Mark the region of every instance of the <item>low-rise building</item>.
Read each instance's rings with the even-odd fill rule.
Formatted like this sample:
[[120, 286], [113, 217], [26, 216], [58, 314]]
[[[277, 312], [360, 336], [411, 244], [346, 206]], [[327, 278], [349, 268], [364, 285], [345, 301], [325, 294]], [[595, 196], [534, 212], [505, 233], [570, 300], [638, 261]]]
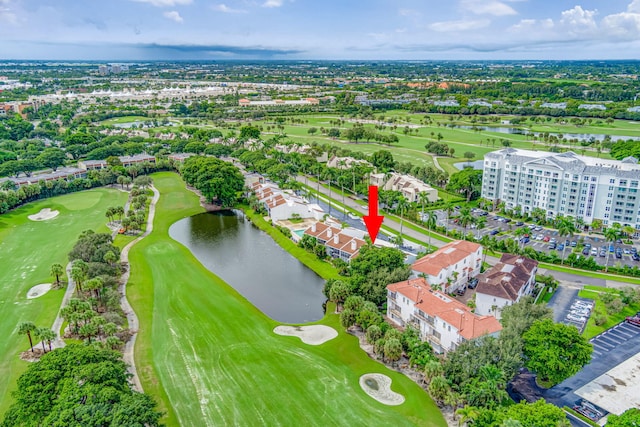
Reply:
[[286, 192], [280, 189], [276, 184], [270, 183], [253, 182], [251, 189], [267, 212], [272, 221], [276, 221], [287, 220], [296, 217], [303, 219], [308, 218], [321, 219], [325, 214], [318, 205], [310, 204], [304, 199], [290, 192]]
[[0, 185], [6, 181], [12, 181], [18, 187], [31, 184], [36, 184], [41, 181], [54, 181], [61, 179], [68, 181], [79, 178], [86, 178], [87, 174], [87, 171], [83, 169], [71, 167], [67, 167], [63, 168], [59, 168], [55, 171], [45, 172], [41, 171], [35, 173], [30, 176], [18, 177], [9, 177], [0, 179]]
[[394, 323], [402, 327], [411, 325], [419, 331], [421, 339], [426, 341], [439, 353], [455, 350], [461, 343], [488, 335], [497, 335], [503, 328], [494, 316], [480, 316], [473, 313], [469, 307], [442, 292], [432, 289], [424, 278], [413, 278], [406, 281], [387, 285], [387, 316]]
[[373, 166], [365, 160], [356, 159], [352, 157], [338, 157], [334, 155], [327, 162], [327, 167], [335, 168], [344, 170], [349, 169], [355, 165], [359, 165]]
[[316, 222], [303, 233], [316, 239], [318, 243], [326, 247], [327, 255], [334, 258], [339, 258], [347, 262], [357, 256], [361, 247], [366, 243], [363, 239], [356, 237], [351, 233], [346, 230], [342, 230], [336, 227], [325, 224], [321, 222]]
[[388, 191], [399, 191], [410, 202], [420, 202], [420, 194], [425, 193], [429, 202], [434, 202], [438, 200], [438, 191], [422, 181], [409, 175], [399, 174], [394, 172], [389, 174], [371, 174], [370, 179], [370, 183]]
[[106, 160], [80, 160], [82, 161], [78, 161], [78, 166], [80, 169], [89, 170], [97, 170], [106, 169], [108, 166]]
[[168, 156], [168, 159], [173, 161], [177, 163], [183, 163], [186, 159], [195, 155], [194, 153], [176, 153]]
[[483, 315], [492, 315], [499, 319], [501, 318], [501, 309], [517, 302], [524, 296], [531, 295], [536, 285], [536, 275], [539, 262], [522, 256], [510, 254], [503, 254], [499, 263], [478, 276], [478, 280], [476, 296], [476, 313]]
[[154, 156], [152, 156], [145, 154], [139, 154], [131, 156], [120, 156], [119, 158], [121, 162], [123, 167], [127, 167], [138, 164], [145, 163], [151, 163], [155, 164], [156, 160]]
[[479, 244], [467, 241], [455, 241], [447, 244], [436, 251], [419, 259], [412, 265], [412, 270], [415, 277], [420, 276], [425, 277], [430, 284], [439, 287], [445, 292], [451, 292], [464, 287], [469, 280], [479, 274], [481, 268], [483, 247]]

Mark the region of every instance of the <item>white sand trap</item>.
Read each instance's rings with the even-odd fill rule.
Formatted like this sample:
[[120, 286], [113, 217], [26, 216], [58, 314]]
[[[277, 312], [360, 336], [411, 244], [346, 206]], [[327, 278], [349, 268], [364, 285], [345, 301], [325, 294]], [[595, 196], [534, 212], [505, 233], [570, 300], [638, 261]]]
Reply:
[[391, 378], [385, 375], [377, 373], [365, 374], [361, 376], [359, 382], [362, 389], [370, 396], [382, 404], [393, 406], [401, 405], [406, 399], [400, 394], [393, 392], [390, 387], [392, 382]]
[[30, 299], [37, 298], [45, 294], [51, 289], [52, 285], [51, 283], [46, 283], [44, 284], [40, 284], [33, 287], [27, 292], [27, 299]]
[[39, 213], [31, 215], [28, 216], [29, 219], [33, 221], [42, 221], [52, 219], [59, 215], [59, 211], [55, 210], [51, 210], [50, 208], [43, 208]]
[[338, 332], [334, 329], [328, 326], [322, 325], [296, 326], [285, 326], [281, 325], [274, 328], [274, 333], [285, 336], [297, 336], [305, 343], [311, 345], [320, 345], [338, 336]]

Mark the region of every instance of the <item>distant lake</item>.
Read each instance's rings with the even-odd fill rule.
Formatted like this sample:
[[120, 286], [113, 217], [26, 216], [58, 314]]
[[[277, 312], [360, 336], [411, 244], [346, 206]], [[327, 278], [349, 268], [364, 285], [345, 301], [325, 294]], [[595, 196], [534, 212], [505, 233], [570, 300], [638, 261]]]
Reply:
[[275, 243], [272, 238], [249, 222], [240, 211], [223, 211], [200, 214], [180, 220], [170, 227], [169, 234], [175, 240], [186, 246], [205, 267], [220, 277], [268, 316], [280, 322], [291, 323], [305, 323], [320, 320], [324, 315], [323, 304], [326, 299], [322, 292], [324, 280]]
[[[532, 132], [528, 130], [519, 128], [503, 127], [479, 126], [474, 127], [482, 131], [501, 133], [522, 135], [529, 134], [541, 134], [545, 132]], [[569, 133], [550, 133], [548, 134], [559, 138], [559, 135], [563, 135], [563, 139], [571, 140], [569, 139], [575, 139], [579, 141], [587, 141], [593, 138], [597, 141], [601, 141], [605, 139], [605, 134], [570, 133]], [[631, 140], [640, 140], [640, 137], [634, 136], [609, 135], [612, 142]], [[461, 125], [457, 125], [456, 128], [471, 130], [473, 130], [474, 126]]]

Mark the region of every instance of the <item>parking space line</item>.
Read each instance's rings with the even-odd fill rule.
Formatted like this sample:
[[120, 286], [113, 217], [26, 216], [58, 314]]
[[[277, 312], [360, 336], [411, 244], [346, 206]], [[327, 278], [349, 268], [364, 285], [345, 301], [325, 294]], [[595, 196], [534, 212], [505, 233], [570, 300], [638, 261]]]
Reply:
[[607, 349], [607, 351], [609, 351], [614, 348], [616, 347], [616, 346], [600, 339], [598, 342], [598, 345], [602, 347]]
[[603, 346], [598, 343], [595, 342], [591, 344], [594, 346], [592, 347], [600, 349], [604, 352], [608, 352], [609, 350], [609, 349]]
[[622, 345], [622, 344], [627, 341], [623, 341], [621, 342], [613, 338], [609, 337], [603, 337], [601, 338], [607, 342], [607, 343], [611, 343], [612, 345], [617, 346]]
[[[592, 353], [597, 355], [598, 356], [602, 356], [602, 353], [594, 349]], [[593, 356], [592, 359], [593, 361]]]
[[611, 331], [615, 331], [615, 332], [624, 336], [628, 339], [635, 336], [622, 328], [618, 327], [616, 327]]
[[621, 332], [617, 330], [611, 330], [608, 335], [611, 336], [612, 336], [623, 341], [624, 342], [628, 341], [630, 337], [628, 335]]
[[633, 336], [638, 336], [636, 335], [640, 334], [640, 328], [636, 327], [633, 326], [626, 323], [623, 323], [621, 327], [621, 329], [622, 329], [627, 332], [633, 334]]

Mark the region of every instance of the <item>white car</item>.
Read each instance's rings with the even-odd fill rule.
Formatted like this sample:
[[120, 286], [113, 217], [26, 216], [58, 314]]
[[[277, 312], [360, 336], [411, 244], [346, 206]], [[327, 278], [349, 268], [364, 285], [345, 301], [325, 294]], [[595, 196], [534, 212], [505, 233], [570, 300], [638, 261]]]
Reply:
[[589, 311], [585, 310], [575, 309], [570, 311], [570, 314], [576, 316], [585, 316], [585, 317], [589, 315]]
[[352, 219], [355, 220], [359, 219], [360, 218], [356, 215], [352, 213], [348, 213], [347, 216]]
[[568, 320], [576, 322], [583, 323], [586, 321], [586, 318], [582, 316], [577, 316], [570, 314], [569, 314], [566, 316], [567, 320]]
[[626, 247], [623, 251], [624, 254], [631, 254], [631, 251], [627, 248]]

